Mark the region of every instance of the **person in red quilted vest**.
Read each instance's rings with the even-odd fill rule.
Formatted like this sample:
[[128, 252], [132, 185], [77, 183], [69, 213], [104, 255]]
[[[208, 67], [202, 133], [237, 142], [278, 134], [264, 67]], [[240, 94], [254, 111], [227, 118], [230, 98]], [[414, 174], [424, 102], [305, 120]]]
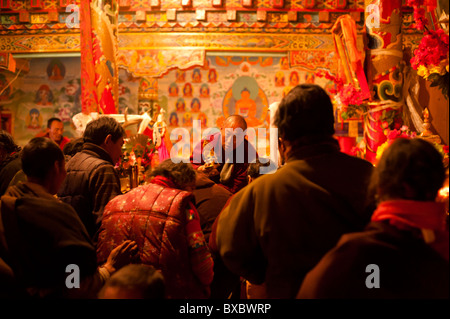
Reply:
[[213, 262], [202, 232], [198, 213], [193, 203], [194, 198], [192, 191], [195, 187], [196, 173], [191, 164], [181, 162], [177, 164], [168, 158], [152, 171], [152, 179], [149, 184], [140, 186], [123, 195], [119, 195], [110, 201], [105, 208], [97, 245], [97, 257], [98, 263], [102, 263], [114, 247], [125, 240], [132, 239], [138, 244], [137, 263], [152, 265], [162, 273], [165, 281], [166, 289], [166, 297], [170, 299], [195, 299], [208, 298], [210, 293], [209, 287], [213, 278]]

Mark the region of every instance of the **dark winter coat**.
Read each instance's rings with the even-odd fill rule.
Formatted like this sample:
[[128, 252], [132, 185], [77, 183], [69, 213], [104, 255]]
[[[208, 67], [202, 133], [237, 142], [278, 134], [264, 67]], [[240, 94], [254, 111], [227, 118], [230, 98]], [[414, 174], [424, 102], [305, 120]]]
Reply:
[[221, 256], [226, 266], [235, 273], [255, 284], [266, 283], [268, 298], [295, 298], [304, 276], [337, 242], [343, 233], [362, 230], [370, 220], [372, 210], [368, 208], [366, 197], [367, 188], [373, 166], [368, 162], [345, 154], [339, 151], [338, 143], [331, 139], [320, 144], [307, 146], [298, 149], [282, 168], [275, 173], [263, 175], [233, 196], [229, 204], [221, 213], [218, 220], [216, 242]]
[[103, 148], [91, 143], [86, 143], [81, 151], [74, 155], [66, 164], [67, 175], [58, 192], [58, 196], [62, 201], [71, 205], [76, 211], [94, 242], [96, 242], [97, 232], [100, 227], [104, 208], [109, 201], [121, 193], [120, 180], [118, 174], [114, 168], [112, 160], [110, 156]]
[[312, 271], [306, 276], [298, 295], [299, 299], [346, 298], [355, 299], [359, 298], [370, 299], [376, 298], [389, 299], [408, 299], [415, 298], [424, 299], [449, 298], [449, 264], [441, 255], [425, 243], [423, 239], [412, 231], [406, 230], [401, 230], [387, 222], [371, 222], [364, 232], [360, 232], [343, 235], [337, 246], [327, 253]]

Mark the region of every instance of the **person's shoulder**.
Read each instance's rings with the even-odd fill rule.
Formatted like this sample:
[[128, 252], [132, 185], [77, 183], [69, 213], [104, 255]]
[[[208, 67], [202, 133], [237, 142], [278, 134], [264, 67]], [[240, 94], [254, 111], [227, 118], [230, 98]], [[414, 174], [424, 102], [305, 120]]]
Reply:
[[370, 162], [364, 159], [354, 156], [341, 152], [339, 152], [338, 155], [346, 161], [355, 165], [359, 165], [360, 166], [369, 168], [373, 168], [373, 164]]
[[354, 156], [341, 152], [337, 152], [335, 156], [333, 161], [335, 165], [339, 166], [344, 169], [351, 168], [350, 171], [358, 175], [362, 174], [367, 175], [372, 173], [374, 167], [372, 163], [364, 159]]
[[9, 161], [4, 167], [5, 171], [9, 171], [13, 170], [17, 171], [21, 169], [22, 167], [22, 162], [20, 156], [17, 156]]
[[346, 251], [359, 251], [361, 255], [362, 253], [370, 255], [381, 250], [385, 252], [395, 250], [397, 250], [397, 243], [404, 240], [402, 237], [400, 232], [394, 227], [382, 222], [371, 222], [362, 231], [343, 234], [338, 242], [336, 246], [336, 250], [341, 252]]
[[23, 205], [26, 207], [30, 206], [34, 208], [36, 214], [53, 215], [59, 215], [61, 214], [75, 216], [77, 215], [73, 207], [70, 205], [60, 200], [56, 197], [48, 197], [24, 196], [19, 198], [18, 205]]
[[73, 166], [86, 168], [90, 170], [95, 169], [105, 169], [110, 170], [115, 168], [110, 162], [105, 159], [103, 159], [100, 155], [93, 151], [87, 150], [82, 150], [74, 155], [67, 163], [68, 167], [73, 167]]
[[35, 137], [49, 137], [49, 133], [46, 129], [45, 131], [42, 131], [36, 134]]
[[290, 178], [293, 178], [290, 174], [290, 169], [286, 166], [279, 168], [276, 172], [272, 173], [264, 174], [261, 175], [252, 182], [243, 188], [240, 192], [246, 190], [258, 193], [262, 190], [269, 191], [272, 189], [277, 189], [277, 185], [286, 181]]

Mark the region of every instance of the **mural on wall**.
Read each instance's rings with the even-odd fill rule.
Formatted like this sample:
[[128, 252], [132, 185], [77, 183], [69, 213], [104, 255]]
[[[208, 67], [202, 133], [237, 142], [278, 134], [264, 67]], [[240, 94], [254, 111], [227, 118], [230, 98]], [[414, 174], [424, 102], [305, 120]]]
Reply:
[[[54, 116], [60, 118], [64, 124], [64, 135], [70, 138], [79, 137], [72, 124], [72, 117], [81, 111], [80, 58], [37, 58], [30, 60], [30, 71], [16, 79], [8, 91], [8, 96], [14, 96], [2, 104], [2, 109], [7, 109], [15, 114], [14, 131], [14, 136], [18, 145], [24, 145], [32, 138], [46, 129], [47, 120]], [[130, 79], [126, 71], [122, 70], [119, 74], [119, 110], [123, 111], [128, 106], [130, 115], [137, 112], [137, 98], [139, 82], [135, 80]]]
[[[269, 107], [272, 103], [280, 101], [291, 88], [300, 83], [316, 83], [323, 86], [329, 85], [328, 81], [314, 76], [316, 70], [306, 68], [302, 65], [291, 69], [288, 57], [256, 56], [251, 57], [241, 56], [224, 56], [207, 57], [204, 67], [196, 67], [186, 70], [173, 70], [158, 80], [158, 93], [160, 106], [166, 111], [168, 128], [167, 133], [169, 134], [176, 128], [186, 128], [190, 133], [192, 145], [192, 129], [194, 120], [200, 120], [202, 132], [209, 128], [220, 128], [226, 117], [233, 114], [241, 114], [246, 120], [249, 127], [258, 128], [262, 127], [268, 129], [270, 124]], [[310, 51], [309, 58], [314, 60], [320, 51]], [[329, 51], [326, 55], [320, 53], [321, 57], [333, 58], [333, 54]], [[181, 137], [176, 140], [172, 140], [173, 144], [180, 141]], [[333, 67], [328, 62], [324, 67]], [[266, 148], [268, 144], [269, 135], [267, 134]], [[329, 72], [335, 72], [332, 68]]]
[[[292, 87], [300, 83], [315, 83], [325, 87], [333, 84], [323, 78], [315, 77], [315, 71], [307, 62], [318, 58], [327, 63], [320, 64], [333, 74], [332, 53], [312, 50], [308, 53], [301, 53], [305, 62], [292, 67], [289, 57], [271, 56], [207, 56], [203, 66], [197, 66], [185, 70], [173, 69], [157, 80], [157, 104], [164, 110], [168, 135], [175, 128], [186, 128], [192, 135], [193, 121], [200, 120], [202, 130], [209, 128], [220, 128], [225, 118], [232, 114], [239, 114], [246, 118], [249, 126], [254, 128], [263, 127], [268, 129], [270, 124], [269, 107], [273, 102], [279, 102]], [[81, 112], [80, 58], [41, 58], [30, 60], [30, 71], [17, 79], [11, 87], [8, 93], [13, 98], [2, 104], [3, 109], [8, 109], [15, 114], [14, 135], [19, 144], [23, 145], [30, 139], [45, 129], [47, 120], [55, 115], [64, 121], [65, 136], [70, 138], [78, 136], [70, 118]], [[128, 114], [137, 114], [143, 111], [139, 104], [143, 102], [138, 98], [146, 81], [132, 76], [125, 70], [119, 69], [119, 112], [123, 113], [127, 109]]]

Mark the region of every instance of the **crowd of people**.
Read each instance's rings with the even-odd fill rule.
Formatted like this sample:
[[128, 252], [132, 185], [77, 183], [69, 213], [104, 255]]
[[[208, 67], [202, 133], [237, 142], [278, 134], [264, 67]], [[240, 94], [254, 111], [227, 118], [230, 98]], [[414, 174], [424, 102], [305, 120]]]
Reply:
[[[245, 118], [235, 114], [225, 120], [220, 134], [195, 146], [190, 163], [168, 158], [152, 169], [150, 182], [122, 194], [119, 176], [114, 166], [120, 159], [125, 136], [124, 128], [112, 117], [102, 116], [88, 123], [82, 138], [67, 142], [62, 137], [59, 121], [52, 119], [48, 123], [49, 135], [32, 138], [23, 148], [16, 145], [12, 136], [3, 130], [0, 134], [0, 298], [174, 299], [266, 299], [383, 298], [449, 298], [449, 227], [445, 204], [435, 201], [447, 175], [441, 155], [429, 142], [421, 139], [397, 139], [384, 153], [376, 167], [365, 160], [342, 153], [335, 138], [333, 108], [330, 98], [322, 88], [313, 84], [299, 84], [280, 101], [273, 123], [278, 129], [279, 164], [257, 155], [250, 142], [235, 135], [229, 136], [226, 129], [245, 131], [248, 127]], [[217, 144], [215, 162], [208, 162], [202, 153], [209, 140]], [[278, 166], [275, 172], [261, 175], [261, 167]], [[239, 149], [244, 151], [244, 162], [235, 159]]]

